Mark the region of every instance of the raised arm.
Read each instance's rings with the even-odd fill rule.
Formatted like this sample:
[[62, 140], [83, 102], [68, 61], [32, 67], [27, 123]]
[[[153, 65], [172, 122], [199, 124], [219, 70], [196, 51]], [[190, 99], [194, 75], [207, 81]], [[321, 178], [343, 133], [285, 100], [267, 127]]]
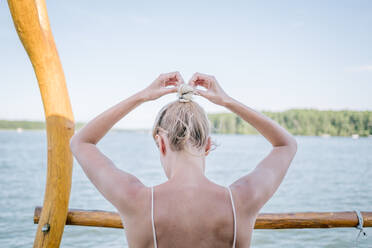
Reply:
[[217, 104], [225, 107], [235, 113], [254, 127], [272, 144], [272, 149], [268, 155], [260, 162], [252, 172], [239, 179], [231, 185], [235, 193], [246, 209], [247, 213], [256, 214], [259, 210], [271, 197], [280, 185], [297, 150], [297, 143], [293, 136], [289, 133], [276, 122], [264, 115], [244, 105], [226, 94], [213, 76], [198, 73], [193, 76], [189, 83], [194, 86], [200, 85], [207, 90], [196, 90], [198, 94]]
[[135, 198], [137, 193], [145, 187], [138, 178], [117, 168], [110, 159], [103, 154], [96, 146], [102, 137], [122, 118], [139, 105], [147, 101], [154, 100], [168, 93], [177, 92], [177, 85], [183, 81], [178, 71], [172, 73], [162, 74], [149, 86], [145, 89], [122, 101], [115, 105], [96, 117], [87, 124], [77, 133], [71, 138], [70, 143], [71, 150], [77, 160], [90, 180], [106, 199], [112, 203], [117, 208], [121, 211], [129, 213], [135, 209]]
[[236, 190], [243, 202], [246, 202], [247, 210], [249, 212], [257, 213], [261, 208], [273, 195], [283, 180], [292, 160], [294, 157], [297, 150], [297, 144], [295, 139], [287, 131], [274, 121], [260, 113], [231, 98], [226, 101], [225, 106], [253, 126], [272, 144], [272, 149], [268, 155], [260, 162], [252, 172], [235, 181], [232, 185]]

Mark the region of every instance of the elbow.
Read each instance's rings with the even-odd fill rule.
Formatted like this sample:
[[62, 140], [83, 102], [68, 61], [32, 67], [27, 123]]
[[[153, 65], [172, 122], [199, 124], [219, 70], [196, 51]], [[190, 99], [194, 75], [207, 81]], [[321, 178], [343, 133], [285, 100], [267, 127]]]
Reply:
[[290, 135], [287, 137], [281, 142], [275, 145], [272, 146], [275, 147], [285, 147], [285, 148], [290, 150], [294, 152], [295, 154], [297, 150], [297, 142], [295, 138], [291, 135]]
[[80, 137], [78, 134], [74, 134], [70, 139], [69, 144], [70, 149], [73, 154], [75, 155], [77, 150], [80, 148], [82, 144], [94, 144], [90, 142], [88, 142]]
[[295, 155], [297, 151], [297, 147], [298, 147], [296, 139], [293, 137], [292, 137], [288, 143], [288, 145], [287, 145], [292, 152], [293, 152], [293, 156]]
[[285, 149], [293, 154], [293, 156], [296, 154], [297, 150], [297, 143], [296, 139], [292, 136], [291, 136], [288, 138], [280, 144], [275, 146], [274, 144], [274, 147], [278, 147], [285, 148]]
[[75, 152], [80, 142], [76, 136], [76, 135], [77, 134], [73, 135], [70, 139], [69, 143], [70, 149], [73, 154], [75, 154]]

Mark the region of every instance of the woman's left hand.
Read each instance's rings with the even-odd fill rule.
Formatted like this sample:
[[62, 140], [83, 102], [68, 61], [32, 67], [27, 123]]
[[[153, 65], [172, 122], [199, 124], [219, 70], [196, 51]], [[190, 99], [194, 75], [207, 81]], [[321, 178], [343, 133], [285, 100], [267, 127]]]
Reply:
[[148, 87], [144, 89], [141, 93], [146, 101], [155, 100], [166, 94], [173, 93], [177, 92], [178, 88], [178, 85], [185, 83], [181, 75], [178, 71], [174, 71], [176, 72], [164, 73], [159, 75]]

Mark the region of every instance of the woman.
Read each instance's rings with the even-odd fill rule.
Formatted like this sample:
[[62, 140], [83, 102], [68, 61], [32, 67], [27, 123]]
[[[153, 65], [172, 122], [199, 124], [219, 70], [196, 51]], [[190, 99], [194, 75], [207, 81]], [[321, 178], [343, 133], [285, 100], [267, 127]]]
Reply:
[[[272, 120], [237, 101], [225, 93], [213, 76], [195, 73], [186, 86], [178, 71], [160, 75], [150, 86], [117, 104], [95, 118], [71, 138], [70, 144], [71, 150], [88, 177], [106, 199], [116, 207], [124, 224], [129, 247], [249, 247], [255, 220], [261, 208], [272, 196], [282, 181], [297, 150], [296, 140], [284, 129]], [[204, 175], [205, 167], [205, 159], [211, 148], [211, 140], [209, 134], [209, 124], [204, 111], [199, 105], [189, 98], [192, 93], [199, 95], [214, 103], [225, 107], [238, 115], [257, 129], [272, 145], [272, 150], [257, 166], [251, 173], [243, 176], [228, 187], [223, 187], [211, 181]], [[115, 167], [113, 163], [99, 151], [96, 145], [112, 126], [132, 110], [142, 103], [154, 100], [166, 94], [178, 92], [179, 100], [166, 105], [159, 113], [153, 129], [153, 137], [158, 147], [162, 166], [169, 180], [154, 187], [147, 187], [136, 177]], [[197, 86], [206, 89], [201, 91]]]

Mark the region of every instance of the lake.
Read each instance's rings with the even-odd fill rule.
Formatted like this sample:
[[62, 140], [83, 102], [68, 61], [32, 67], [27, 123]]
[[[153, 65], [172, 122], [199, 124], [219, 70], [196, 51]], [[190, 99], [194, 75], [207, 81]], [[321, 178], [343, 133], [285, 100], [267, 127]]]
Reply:
[[[348, 137], [332, 137], [328, 138], [295, 136], [298, 142], [298, 151], [281, 186], [270, 201], [265, 205], [261, 212], [327, 211], [351, 211], [355, 209], [363, 211], [372, 211], [372, 138], [353, 139]], [[33, 224], [34, 206], [42, 205], [46, 179], [47, 153], [45, 131], [25, 131], [21, 132], [2, 130], [0, 136], [0, 247], [32, 247], [37, 225]], [[262, 136], [252, 135], [213, 135], [212, 137], [219, 146], [207, 157], [206, 175], [215, 182], [226, 186], [252, 170], [255, 166], [270, 151], [271, 146]], [[161, 167], [157, 149], [149, 133], [112, 131], [102, 139], [98, 146], [120, 168], [136, 175], [148, 186], [163, 183], [166, 179]], [[355, 240], [359, 231], [354, 228], [330, 229], [263, 230], [253, 231], [252, 247], [263, 248], [286, 247], [333, 247], [338, 248], [355, 247]], [[124, 231], [119, 229], [71, 226], [66, 225], [61, 247], [127, 247]], [[89, 181], [75, 159], [73, 172], [70, 208], [95, 209], [114, 211], [113, 207], [100, 194]], [[372, 228], [365, 228], [368, 236], [359, 238], [358, 247], [372, 247]]]

